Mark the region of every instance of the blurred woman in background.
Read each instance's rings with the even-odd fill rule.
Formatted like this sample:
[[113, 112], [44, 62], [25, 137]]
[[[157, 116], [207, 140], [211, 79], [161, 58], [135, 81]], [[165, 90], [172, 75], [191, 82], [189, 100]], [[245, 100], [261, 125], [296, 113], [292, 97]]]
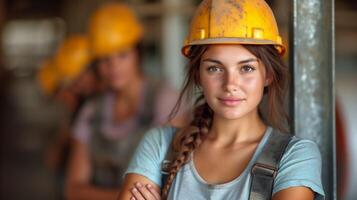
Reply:
[[59, 195], [63, 200], [63, 192], [64, 176], [71, 144], [71, 127], [81, 107], [86, 100], [95, 93], [98, 92], [98, 81], [94, 74], [94, 70], [87, 66], [90, 62], [89, 55], [88, 39], [86, 36], [77, 34], [78, 35], [72, 35], [65, 39], [59, 47], [56, 53], [52, 59], [44, 62], [37, 76], [38, 80], [44, 95], [48, 97], [62, 107], [59, 125], [59, 129], [54, 137], [53, 141], [46, 151], [45, 156], [46, 166], [56, 174], [56, 182], [59, 186]]
[[[146, 130], [153, 125], [167, 123], [167, 118], [177, 99], [178, 93], [166, 84], [151, 80], [145, 76], [141, 68], [141, 42], [143, 35], [143, 28], [130, 8], [123, 4], [117, 3], [112, 3], [103, 6], [94, 13], [90, 21], [89, 31], [91, 55], [95, 60], [97, 71], [101, 80], [105, 82], [107, 90], [90, 101], [82, 109], [73, 129], [75, 141], [68, 171], [67, 188], [67, 196], [69, 200], [78, 199], [113, 199], [117, 197], [122, 180], [122, 176], [137, 144]], [[180, 126], [184, 121], [184, 117], [178, 117], [169, 122]]]

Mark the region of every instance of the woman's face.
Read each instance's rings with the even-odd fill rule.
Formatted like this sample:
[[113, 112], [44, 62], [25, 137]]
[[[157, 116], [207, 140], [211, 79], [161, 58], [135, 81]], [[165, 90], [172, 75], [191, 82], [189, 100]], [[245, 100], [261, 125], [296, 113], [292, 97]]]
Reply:
[[130, 49], [119, 53], [113, 54], [101, 60], [99, 64], [99, 68], [100, 74], [105, 81], [109, 86], [111, 88], [115, 90], [121, 90], [127, 86], [130, 82], [140, 74], [138, 66], [138, 55], [136, 49]]
[[262, 98], [265, 85], [267, 85], [266, 74], [265, 68], [259, 59], [242, 46], [240, 45], [210, 45], [206, 52], [201, 57], [199, 73], [200, 77], [200, 82], [205, 98], [207, 102], [214, 112], [216, 116], [231, 120], [241, 118], [255, 112], [257, 112], [258, 106]]

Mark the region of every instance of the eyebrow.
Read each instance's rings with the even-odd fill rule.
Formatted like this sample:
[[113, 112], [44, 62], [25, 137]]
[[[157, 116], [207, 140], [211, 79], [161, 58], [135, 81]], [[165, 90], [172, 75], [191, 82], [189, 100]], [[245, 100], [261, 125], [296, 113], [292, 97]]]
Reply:
[[[250, 59], [243, 60], [238, 62], [237, 64], [243, 64], [251, 62], [258, 62], [258, 59], [254, 58], [250, 58]], [[222, 64], [223, 63], [218, 60], [213, 59], [209, 58], [202, 60], [202, 62], [211, 62], [216, 63], [222, 65]]]

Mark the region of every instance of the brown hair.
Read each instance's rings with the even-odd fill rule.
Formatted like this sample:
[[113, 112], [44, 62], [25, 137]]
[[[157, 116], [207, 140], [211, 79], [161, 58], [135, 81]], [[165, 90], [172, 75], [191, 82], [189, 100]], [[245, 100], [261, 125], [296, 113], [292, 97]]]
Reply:
[[[288, 84], [288, 71], [275, 47], [271, 45], [243, 45], [246, 49], [258, 58], [264, 65], [266, 69], [267, 75], [270, 79], [270, 83], [264, 90], [264, 96], [259, 108], [259, 114], [265, 123], [283, 132], [287, 132], [284, 124], [288, 121], [288, 116], [283, 106]], [[205, 101], [203, 94], [201, 92], [195, 102], [193, 119], [188, 127], [181, 129], [175, 136], [172, 142], [174, 151], [176, 152], [176, 156], [172, 161], [169, 168], [169, 174], [166, 181], [163, 186], [162, 191], [162, 199], [167, 199], [168, 193], [171, 185], [178, 171], [190, 158], [191, 153], [193, 152], [202, 141], [207, 134], [212, 124], [213, 115], [213, 111]], [[182, 91], [174, 109], [171, 114], [171, 119], [176, 114], [185, 95], [189, 99], [194, 95], [195, 89], [197, 89], [199, 85], [199, 69], [201, 58], [204, 53], [208, 48], [208, 45], [192, 46], [189, 56], [189, 62], [186, 69], [186, 75]]]

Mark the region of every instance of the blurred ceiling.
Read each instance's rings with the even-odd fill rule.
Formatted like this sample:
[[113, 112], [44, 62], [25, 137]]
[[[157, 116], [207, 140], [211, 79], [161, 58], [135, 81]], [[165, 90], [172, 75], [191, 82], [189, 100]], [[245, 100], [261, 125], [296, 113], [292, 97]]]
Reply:
[[[78, 23], [84, 23], [81, 21], [77, 22], [76, 19], [82, 19], [88, 15], [93, 10], [89, 7], [94, 7], [107, 0], [85, 0], [86, 5], [83, 5], [83, 1], [77, 0], [0, 0], [3, 8], [0, 17], [2, 21], [14, 19], [35, 18], [60, 17], [67, 22], [68, 30], [70, 32], [76, 32], [85, 30], [85, 26], [81, 27]], [[357, 45], [350, 41], [357, 41], [357, 18], [357, 0], [335, 0], [336, 18], [336, 52], [342, 54], [357, 54]], [[131, 2], [138, 5], [144, 3], [156, 3], [161, 1], [159, 0], [126, 0], [126, 2]], [[277, 0], [265, 0], [271, 5]], [[83, 11], [79, 13], [72, 14], [78, 10], [79, 6]]]
[[[62, 8], [65, 3], [70, 3], [70, 0], [2, 0], [5, 6], [6, 15], [7, 19], [16, 18], [34, 17], [43, 16], [54, 16], [60, 14]], [[357, 0], [336, 0], [335, 2], [337, 10], [344, 9], [353, 10], [357, 9]], [[127, 0], [127, 2], [144, 3], [153, 3], [161, 1], [159, 0]], [[275, 0], [265, 0], [270, 4]]]
[[34, 18], [39, 17], [58, 16], [60, 13], [62, 3], [63, 5], [64, 0], [4, 0], [6, 15], [6, 19], [23, 18]]
[[339, 7], [339, 3], [343, 2], [344, 3], [349, 6], [347, 7], [352, 10], [356, 10], [357, 8], [357, 1], [355, 0], [336, 0], [336, 4], [337, 8]]

